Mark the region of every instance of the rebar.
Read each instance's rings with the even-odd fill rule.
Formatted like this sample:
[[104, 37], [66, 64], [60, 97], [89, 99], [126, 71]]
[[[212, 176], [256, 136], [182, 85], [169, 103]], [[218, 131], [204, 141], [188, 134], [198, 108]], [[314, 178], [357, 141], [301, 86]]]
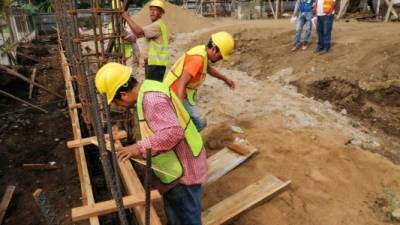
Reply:
[[[93, 80], [90, 75], [86, 63], [83, 66], [86, 72], [86, 85], [87, 85], [90, 97], [91, 112], [91, 116], [94, 129], [99, 144], [100, 158], [104, 172], [106, 180], [107, 185], [116, 203], [118, 211], [119, 218], [122, 225], [129, 225], [126, 216], [125, 211], [122, 200], [122, 192], [119, 180], [119, 174], [114, 172], [117, 171], [116, 166], [115, 148], [114, 150], [114, 154], [112, 157], [115, 170], [113, 170], [109, 160], [109, 154], [106, 148], [106, 145], [101, 118], [100, 116], [99, 105], [95, 89]], [[110, 141], [112, 138], [112, 131], [108, 134], [110, 134]], [[111, 125], [108, 119], [107, 123]]]

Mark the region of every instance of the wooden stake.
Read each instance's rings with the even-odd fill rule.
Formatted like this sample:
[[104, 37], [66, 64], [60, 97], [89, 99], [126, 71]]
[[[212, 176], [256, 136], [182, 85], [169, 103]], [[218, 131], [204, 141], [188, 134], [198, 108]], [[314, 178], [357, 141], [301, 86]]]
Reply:
[[2, 200], [0, 204], [0, 225], [2, 224], [3, 220], [9, 204], [11, 200], [16, 187], [14, 186], [7, 186], [7, 188], [3, 196]]
[[5, 71], [9, 74], [19, 78], [23, 80], [28, 83], [32, 83], [33, 85], [38, 87], [60, 98], [64, 98], [64, 97], [57, 93], [47, 88], [42, 85], [35, 82], [30, 82], [32, 81], [23, 75], [14, 70], [7, 67], [3, 65], [0, 65], [0, 69]]
[[2, 94], [15, 100], [19, 101], [32, 107], [33, 108], [37, 109], [45, 113], [48, 113], [48, 111], [40, 107], [30, 103], [20, 98], [10, 94], [4, 91], [0, 90], [0, 94]]
[[29, 88], [29, 97], [27, 98], [31, 99], [32, 98], [33, 88], [34, 87], [33, 83], [35, 82], [35, 78], [37, 69], [35, 66], [34, 68], [31, 75], [31, 82]]

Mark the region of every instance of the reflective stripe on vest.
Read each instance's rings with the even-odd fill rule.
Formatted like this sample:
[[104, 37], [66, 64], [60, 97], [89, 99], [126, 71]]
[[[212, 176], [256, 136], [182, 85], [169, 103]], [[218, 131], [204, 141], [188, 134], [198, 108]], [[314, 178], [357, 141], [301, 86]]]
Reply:
[[[203, 148], [203, 141], [201, 136], [190, 117], [189, 113], [185, 109], [179, 98], [164, 84], [157, 81], [145, 80], [142, 84], [138, 93], [137, 106], [137, 113], [139, 121], [140, 132], [143, 139], [154, 135], [154, 133], [149, 126], [144, 116], [143, 107], [143, 97], [146, 92], [159, 92], [164, 94], [170, 98], [172, 102], [179, 122], [184, 131], [185, 140], [194, 157], [198, 157]], [[173, 177], [157, 171], [153, 171], [162, 183], [167, 184], [172, 183], [183, 175], [183, 168], [180, 161], [175, 152], [176, 151], [171, 150], [152, 157], [152, 166], [175, 176]]]
[[203, 66], [202, 77], [196, 82], [190, 82], [186, 88], [186, 93], [188, 102], [192, 105], [195, 105], [195, 98], [197, 91], [198, 87], [202, 84], [206, 76], [207, 72], [208, 61], [208, 57], [205, 45], [200, 45], [191, 49], [178, 59], [171, 69], [167, 74], [164, 79], [163, 84], [164, 82], [167, 86], [171, 87], [174, 83], [182, 74], [184, 66], [185, 60], [186, 55], [192, 56], [196, 56], [194, 55], [200, 56], [204, 59], [203, 62]]
[[155, 22], [156, 24], [157, 22], [160, 27], [162, 39], [162, 43], [160, 44], [155, 41], [155, 40], [151, 39], [147, 39], [148, 43], [148, 65], [150, 65], [167, 66], [169, 62], [168, 57], [169, 59], [169, 53], [168, 49], [169, 37], [168, 30], [163, 20], [161, 19], [160, 19]]

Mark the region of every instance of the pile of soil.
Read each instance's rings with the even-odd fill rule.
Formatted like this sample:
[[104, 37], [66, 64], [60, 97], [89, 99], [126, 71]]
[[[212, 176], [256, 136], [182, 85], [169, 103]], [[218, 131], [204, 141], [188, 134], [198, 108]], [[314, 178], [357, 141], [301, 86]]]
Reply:
[[[170, 33], [183, 33], [190, 32], [202, 29], [211, 26], [211, 23], [206, 19], [200, 16], [194, 14], [187, 10], [173, 4], [164, 1], [166, 8], [164, 16], [163, 14], [163, 19], [169, 29]], [[147, 3], [137, 15], [132, 16], [135, 22], [143, 26], [151, 23], [149, 15], [149, 3]]]

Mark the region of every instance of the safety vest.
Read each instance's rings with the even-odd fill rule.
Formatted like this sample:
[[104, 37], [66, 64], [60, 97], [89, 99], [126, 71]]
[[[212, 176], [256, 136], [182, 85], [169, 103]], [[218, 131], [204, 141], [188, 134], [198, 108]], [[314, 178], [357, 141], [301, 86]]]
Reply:
[[[334, 11], [334, 5], [336, 1], [337, 0], [324, 0], [323, 7], [323, 12], [326, 14], [330, 13], [333, 9]], [[318, 1], [316, 1], [315, 8], [315, 12], [318, 8]]]
[[[123, 49], [124, 57], [127, 58], [131, 57], [133, 52], [132, 43], [128, 41], [121, 40], [122, 44], [121, 45]], [[115, 44], [113, 48], [113, 52], [115, 52], [118, 47], [119, 49], [119, 44], [115, 42]], [[111, 34], [112, 30], [112, 25], [113, 24], [109, 23], [108, 28], [108, 29]]]
[[[178, 97], [164, 84], [160, 82], [151, 80], [144, 80], [138, 93], [137, 106], [137, 112], [139, 123], [141, 138], [147, 138], [153, 136], [154, 133], [147, 123], [143, 110], [143, 97], [146, 92], [158, 92], [162, 93], [170, 98], [173, 104], [174, 110], [180, 124], [184, 131], [185, 141], [191, 151], [192, 155], [196, 157], [199, 156], [203, 148], [203, 141], [201, 136], [190, 117], [189, 113], [186, 110]], [[152, 165], [156, 168], [169, 174], [169, 175], [154, 170], [154, 174], [158, 177], [161, 182], [165, 184], [169, 184], [180, 178], [183, 174], [183, 168], [181, 163], [174, 150], [172, 150], [156, 155], [151, 158]]]
[[157, 43], [154, 39], [147, 39], [148, 45], [148, 65], [167, 66], [169, 62], [169, 53], [168, 49], [169, 37], [168, 30], [163, 20], [162, 19], [158, 19], [155, 23], [156, 23], [160, 26], [162, 39], [162, 43], [161, 44]]
[[195, 47], [194, 47], [187, 52], [181, 57], [180, 57], [167, 74], [164, 79], [163, 84], [164, 82], [167, 86], [171, 87], [178, 78], [182, 75], [186, 56], [196, 56], [194, 55], [200, 56], [204, 59], [203, 62], [203, 69], [201, 77], [198, 81], [194, 82], [189, 82], [189, 83], [186, 88], [187, 99], [191, 105], [195, 105], [195, 98], [197, 91], [198, 87], [203, 83], [207, 73], [208, 59], [208, 57], [205, 45], [200, 45]]

